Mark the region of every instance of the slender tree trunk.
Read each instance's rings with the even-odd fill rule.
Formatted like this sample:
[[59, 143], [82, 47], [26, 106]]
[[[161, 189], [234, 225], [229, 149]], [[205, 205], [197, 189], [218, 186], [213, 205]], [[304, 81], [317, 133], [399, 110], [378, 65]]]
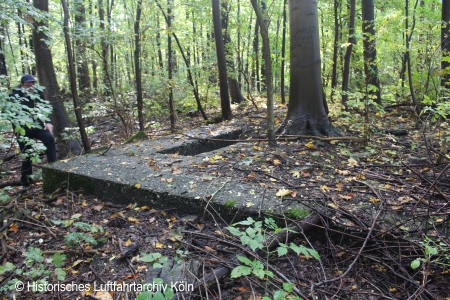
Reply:
[[222, 27], [222, 31], [224, 31], [224, 42], [225, 54], [227, 65], [228, 84], [230, 91], [231, 103], [240, 103], [245, 100], [244, 96], [242, 94], [237, 80], [235, 74], [234, 76], [235, 71], [235, 67], [234, 63], [233, 54], [228, 45], [230, 44], [231, 40], [228, 30], [229, 9], [226, 1], [222, 1], [222, 6], [221, 21]]
[[[170, 113], [171, 129], [173, 133], [175, 130], [175, 113], [173, 95], [173, 89], [172, 85], [173, 75], [173, 64], [172, 41], [171, 36], [172, 35], [168, 34], [168, 71], [169, 93], [169, 105]], [[172, 31], [171, 25], [172, 13], [172, 4], [171, 0], [167, 0], [167, 31], [170, 32]]]
[[4, 75], [6, 76], [9, 74], [8, 73], [5, 56], [4, 54], [5, 52], [5, 44], [4, 39], [6, 35], [5, 34], [6, 31], [5, 24], [2, 23], [0, 26], [0, 75]]
[[339, 45], [340, 28], [339, 15], [339, 9], [340, 1], [338, 0], [334, 0], [334, 33], [333, 54], [332, 65], [331, 86], [331, 98], [332, 100], [338, 82], [337, 77], [337, 67], [338, 63]]
[[287, 0], [284, 0], [283, 9], [283, 22], [282, 39], [281, 60], [281, 80], [280, 84], [281, 88], [281, 103], [284, 104], [286, 103], [285, 94], [285, 74], [284, 76], [285, 71], [285, 67], [286, 37], [287, 17]]
[[442, 15], [441, 38], [441, 46], [442, 52], [441, 67], [442, 71], [441, 86], [447, 89], [450, 89], [450, 63], [448, 60], [450, 56], [450, 0], [442, 0]]
[[82, 116], [81, 109], [78, 98], [77, 84], [76, 83], [77, 79], [75, 69], [73, 58], [70, 38], [68, 24], [69, 26], [69, 13], [66, 1], [62, 0], [61, 1], [63, 7], [64, 15], [64, 33], [68, 58], [69, 69], [70, 77], [70, 82], [73, 102], [75, 110], [75, 113], [83, 146], [87, 153], [90, 149], [90, 145], [85, 129]]
[[75, 22], [77, 30], [75, 41], [77, 68], [78, 78], [78, 82], [79, 90], [84, 94], [88, 93], [91, 87], [91, 83], [88, 66], [88, 60], [86, 48], [86, 38], [81, 36], [84, 36], [86, 17], [85, 5], [84, 0], [80, 0], [73, 2], [76, 9], [75, 18]]
[[262, 39], [263, 48], [262, 50], [266, 68], [266, 73], [267, 103], [268, 133], [268, 137], [269, 145], [276, 146], [276, 142], [275, 133], [273, 99], [273, 89], [272, 66], [268, 28], [269, 24], [267, 12], [264, 8], [264, 16], [256, 0], [251, 0], [252, 5], [255, 11], [259, 25]]
[[[33, 32], [33, 39], [36, 59], [37, 71], [40, 85], [45, 86], [44, 94], [51, 104], [53, 108], [53, 117], [54, 133], [59, 145], [59, 156], [64, 157], [68, 154], [68, 150], [71, 149], [72, 153], [77, 154], [81, 152], [81, 145], [76, 141], [70, 139], [68, 147], [63, 142], [62, 134], [66, 127], [71, 127], [71, 125], [62, 101], [59, 96], [59, 89], [57, 84], [51, 51], [45, 41], [49, 39], [45, 32], [39, 29], [40, 26], [45, 26], [45, 24], [40, 21], [35, 21], [35, 29]], [[34, 0], [33, 3], [35, 7], [43, 11], [48, 12], [48, 0]]]
[[356, 0], [349, 0], [349, 12], [350, 20], [349, 18], [348, 29], [349, 33], [346, 51], [344, 59], [344, 64], [342, 80], [342, 102], [347, 108], [348, 95], [349, 85], [350, 69], [350, 65], [353, 47], [353, 45], [356, 45], [356, 39], [354, 35], [355, 33], [355, 22], [356, 4]]
[[[380, 84], [379, 80], [378, 73], [375, 39], [375, 29], [374, 4], [374, 0], [362, 0], [362, 11], [363, 27], [362, 29], [364, 37], [363, 41], [364, 55], [364, 65], [366, 86], [369, 94], [373, 95], [375, 103], [381, 104], [381, 97]], [[370, 86], [373, 86], [374, 88], [367, 88]]]
[[135, 75], [137, 95], [138, 120], [139, 124], [139, 130], [144, 131], [143, 105], [142, 84], [141, 74], [140, 57], [140, 49], [141, 45], [140, 36], [140, 21], [142, 9], [142, 0], [138, 0], [137, 4], [136, 13], [136, 17], [134, 25], [135, 45], [134, 57], [135, 67]]
[[227, 73], [225, 56], [225, 52], [223, 40], [221, 21], [220, 12], [220, 5], [219, 0], [212, 0], [212, 12], [213, 16], [214, 32], [216, 47], [217, 58], [218, 62], [219, 78], [220, 94], [222, 114], [222, 120], [232, 120], [232, 115], [228, 90], [227, 77]]

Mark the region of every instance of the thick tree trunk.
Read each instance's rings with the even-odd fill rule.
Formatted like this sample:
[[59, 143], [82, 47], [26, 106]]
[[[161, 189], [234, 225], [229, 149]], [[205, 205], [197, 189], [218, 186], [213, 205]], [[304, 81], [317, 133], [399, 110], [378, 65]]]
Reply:
[[[66, 127], [71, 127], [71, 125], [62, 101], [59, 96], [59, 89], [57, 84], [55, 71], [54, 69], [51, 51], [45, 42], [49, 39], [47, 35], [42, 30], [38, 30], [39, 27], [45, 25], [40, 20], [35, 23], [36, 28], [33, 32], [33, 37], [36, 60], [37, 70], [40, 85], [45, 86], [44, 94], [46, 98], [51, 104], [53, 108], [53, 120], [54, 130], [53, 132], [58, 142], [59, 148], [59, 156], [64, 157], [67, 155], [70, 149], [72, 153], [77, 154], [81, 153], [81, 146], [78, 141], [70, 140], [67, 145], [63, 142], [62, 135]], [[40, 10], [48, 12], [48, 0], [34, 0], [33, 5]]]
[[290, 31], [291, 35], [290, 52], [291, 69], [290, 82], [290, 94], [288, 111], [285, 119], [277, 131], [283, 134], [306, 134], [322, 136], [334, 136], [339, 134], [329, 122], [324, 104], [321, 71], [320, 44], [319, 36], [318, 9], [316, 0], [306, 0], [302, 1], [294, 0], [289, 0], [290, 18]]
[[227, 77], [227, 73], [225, 56], [225, 52], [223, 40], [221, 21], [220, 12], [220, 7], [219, 0], [212, 0], [212, 8], [215, 40], [219, 74], [220, 97], [221, 101], [222, 117], [223, 120], [232, 120], [232, 115], [228, 90]]

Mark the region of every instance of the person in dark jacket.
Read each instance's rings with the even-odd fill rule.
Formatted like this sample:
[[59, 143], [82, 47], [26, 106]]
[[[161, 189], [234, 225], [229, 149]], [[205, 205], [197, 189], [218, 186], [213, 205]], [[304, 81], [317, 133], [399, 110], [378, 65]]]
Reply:
[[[24, 126], [25, 136], [31, 139], [40, 139], [46, 148], [46, 154], [48, 163], [57, 161], [55, 142], [53, 134], [52, 115], [50, 114], [45, 122], [39, 119], [35, 121], [41, 126], [28, 128], [29, 127]], [[38, 102], [45, 99], [42, 91], [35, 88], [36, 80], [32, 75], [26, 74], [22, 76], [20, 84], [14, 89], [10, 95], [11, 101], [19, 101], [24, 106], [31, 108], [35, 108]], [[29, 187], [32, 181], [29, 177], [32, 173], [32, 163], [29, 157], [22, 161], [21, 172], [21, 182], [24, 188]], [[19, 140], [19, 135], [17, 135], [19, 147], [22, 154], [32, 147]]]

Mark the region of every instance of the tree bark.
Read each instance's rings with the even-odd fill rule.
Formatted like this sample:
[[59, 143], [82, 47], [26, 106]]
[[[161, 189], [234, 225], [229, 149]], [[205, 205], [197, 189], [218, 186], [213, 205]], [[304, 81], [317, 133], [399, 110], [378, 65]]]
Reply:
[[344, 65], [342, 79], [342, 102], [346, 108], [347, 107], [348, 95], [349, 86], [350, 66], [351, 59], [353, 47], [353, 45], [356, 45], [356, 39], [354, 35], [355, 33], [355, 22], [356, 4], [356, 0], [349, 0], [349, 13], [350, 17], [348, 25], [349, 36], [348, 37], [348, 42], [344, 59]]
[[74, 1], [74, 5], [76, 10], [75, 17], [75, 21], [77, 32], [75, 40], [76, 56], [78, 79], [78, 86], [81, 93], [85, 94], [89, 93], [91, 86], [91, 82], [89, 73], [87, 52], [86, 49], [86, 39], [81, 37], [84, 30], [85, 30], [86, 14], [84, 0]]
[[281, 89], [281, 103], [284, 104], [286, 103], [285, 96], [285, 77], [284, 73], [285, 69], [285, 59], [286, 37], [286, 33], [287, 13], [287, 0], [284, 0], [283, 11], [283, 21], [282, 38], [281, 59], [281, 68], [280, 66], [281, 72], [281, 83], [280, 81]]
[[266, 68], [266, 72], [265, 73], [266, 77], [267, 99], [267, 115], [268, 121], [267, 125], [268, 129], [268, 142], [270, 146], [276, 146], [276, 141], [275, 134], [273, 98], [273, 83], [272, 64], [270, 52], [270, 45], [268, 31], [269, 22], [268, 21], [267, 13], [268, 12], [264, 11], [264, 16], [256, 0], [251, 0], [252, 5], [255, 11], [257, 17], [257, 21], [259, 25], [262, 39], [263, 48], [262, 50]]
[[[53, 121], [54, 129], [53, 133], [57, 140], [59, 145], [59, 157], [64, 157], [68, 154], [69, 148], [73, 154], [78, 154], [82, 151], [79, 142], [71, 139], [65, 144], [63, 141], [62, 134], [66, 127], [71, 127], [71, 125], [62, 101], [59, 96], [59, 89], [57, 84], [51, 51], [46, 43], [49, 39], [48, 36], [38, 27], [46, 25], [41, 21], [35, 21], [35, 29], [33, 32], [33, 40], [35, 52], [38, 77], [40, 85], [45, 86], [44, 94], [46, 98], [51, 104], [53, 108]], [[34, 0], [33, 3], [35, 7], [43, 11], [48, 12], [48, 0]]]
[[450, 62], [447, 60], [450, 56], [450, 0], [442, 0], [442, 15], [441, 38], [441, 46], [442, 52], [441, 69], [442, 71], [441, 86], [447, 89], [450, 89]]
[[143, 105], [142, 82], [141, 76], [140, 55], [140, 46], [141, 48], [140, 39], [140, 21], [142, 9], [142, 0], [138, 0], [137, 4], [136, 13], [136, 17], [134, 25], [135, 45], [134, 57], [135, 67], [135, 76], [137, 95], [137, 104], [138, 114], [139, 130], [144, 131]]
[[70, 75], [70, 83], [75, 113], [78, 125], [81, 138], [85, 151], [87, 152], [91, 149], [85, 129], [82, 116], [81, 109], [78, 98], [78, 94], [76, 80], [77, 80], [73, 58], [70, 38], [68, 24], [69, 26], [69, 11], [67, 5], [66, 0], [61, 0], [63, 8], [64, 14], [64, 33], [68, 58], [69, 71]]
[[220, 98], [221, 99], [222, 119], [225, 120], [232, 120], [232, 115], [229, 96], [228, 89], [227, 78], [227, 74], [224, 45], [222, 31], [220, 11], [220, 5], [219, 0], [212, 0], [212, 9], [215, 40], [219, 74]]
[[[372, 95], [376, 103], [381, 104], [381, 97], [380, 84], [378, 74], [378, 69], [376, 59], [375, 28], [374, 5], [374, 0], [362, 0], [362, 20], [363, 44], [364, 64], [365, 76], [366, 88], [368, 88], [368, 93]], [[374, 86], [375, 88], [369, 88], [369, 86]]]
[[318, 9], [316, 0], [289, 0], [291, 41], [290, 44], [290, 58], [291, 62], [290, 75], [290, 92], [289, 105], [286, 117], [281, 125], [277, 130], [279, 133], [296, 135], [301, 134], [324, 136], [331, 136], [340, 135], [338, 131], [330, 124], [325, 110], [322, 84], [319, 31]]

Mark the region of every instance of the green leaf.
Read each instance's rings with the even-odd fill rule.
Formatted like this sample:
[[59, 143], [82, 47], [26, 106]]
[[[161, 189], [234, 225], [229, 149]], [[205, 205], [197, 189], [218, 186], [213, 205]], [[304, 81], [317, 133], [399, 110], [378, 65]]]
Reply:
[[288, 250], [286, 246], [282, 247], [284, 246], [281, 246], [277, 248], [278, 257], [280, 257], [287, 254]]
[[260, 269], [253, 269], [252, 273], [259, 278], [262, 279], [265, 277], [266, 273], [265, 274], [264, 270]]
[[148, 253], [150, 254], [141, 253], [142, 257], [139, 258], [139, 260], [143, 262], [152, 263], [156, 261], [157, 260], [163, 256], [159, 253]]
[[15, 265], [9, 262], [8, 261], [5, 265], [1, 266], [0, 267], [0, 275], [5, 273], [8, 272], [12, 271], [16, 269]]
[[293, 290], [293, 285], [292, 283], [288, 283], [284, 282], [283, 285], [283, 289], [289, 293], [291, 293]]
[[281, 290], [276, 290], [278, 291], [274, 292], [274, 296], [273, 294], [274, 300], [281, 300], [285, 299], [285, 292]]
[[23, 255], [24, 256], [29, 260], [38, 262], [42, 262], [44, 259], [43, 255], [42, 257], [42, 252], [39, 248], [31, 247], [30, 247], [27, 252], [24, 252]]
[[162, 292], [158, 291], [156, 292], [155, 292], [152, 298], [154, 300], [165, 300], [165, 298]]
[[151, 300], [152, 298], [152, 293], [148, 291], [147, 291], [140, 293], [136, 299], [137, 300]]
[[249, 245], [249, 246], [252, 250], [253, 251], [257, 250], [255, 249], [260, 249], [264, 246], [262, 244], [255, 240], [250, 240]]
[[244, 234], [245, 233], [243, 233], [238, 229], [234, 227], [227, 227], [227, 228], [231, 234], [235, 235], [236, 236], [240, 236]]
[[52, 257], [52, 262], [53, 262], [55, 266], [59, 267], [63, 265], [64, 265], [64, 260], [66, 259], [66, 255], [64, 254], [59, 253], [55, 253]]
[[249, 266], [252, 266], [253, 264], [253, 262], [247, 258], [242, 256], [239, 256], [238, 254], [237, 258], [239, 261]]
[[411, 266], [413, 269], [417, 269], [419, 266], [420, 268], [421, 260], [420, 258], [417, 258], [411, 262]]
[[238, 278], [238, 277], [250, 275], [252, 271], [252, 268], [247, 266], [238, 266], [233, 269], [231, 273], [231, 278]]
[[55, 273], [57, 277], [58, 281], [64, 281], [66, 277], [66, 272], [61, 268], [56, 268], [55, 271]]

